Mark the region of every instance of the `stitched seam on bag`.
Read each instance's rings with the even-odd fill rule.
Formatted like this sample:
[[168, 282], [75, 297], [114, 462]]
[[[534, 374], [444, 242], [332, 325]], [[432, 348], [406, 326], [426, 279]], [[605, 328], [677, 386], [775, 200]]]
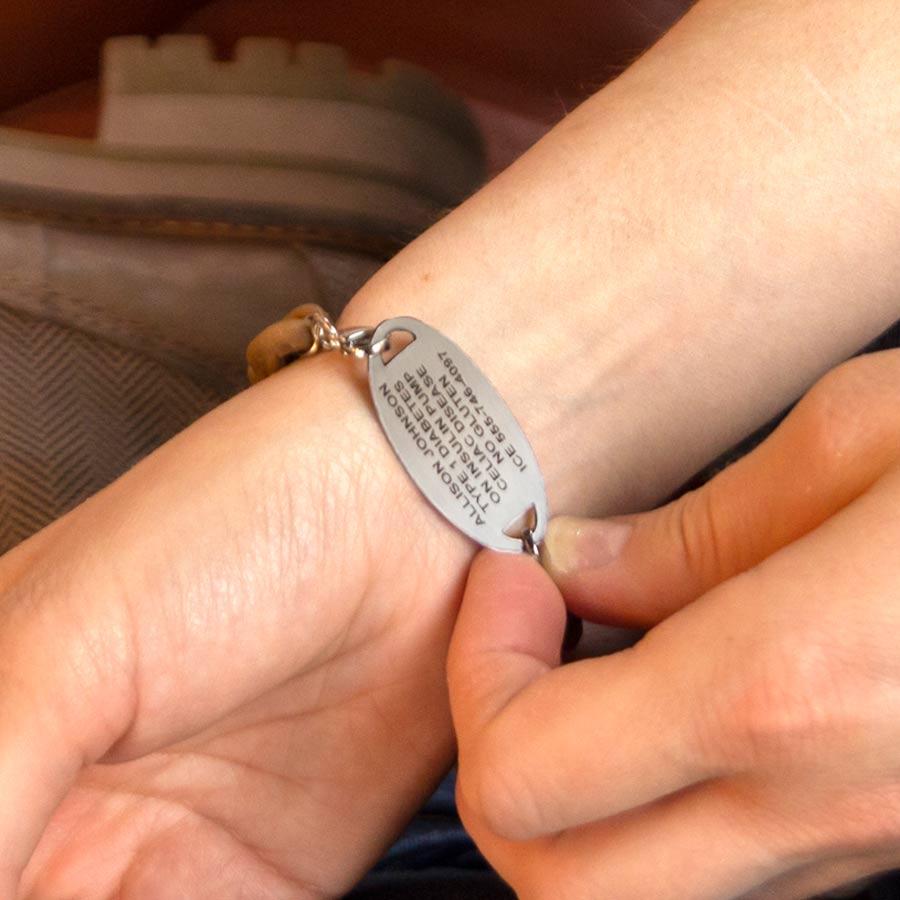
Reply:
[[279, 225], [244, 223], [213, 219], [161, 217], [141, 217], [108, 213], [70, 212], [55, 210], [44, 210], [22, 206], [8, 206], [0, 204], [0, 218], [97, 230], [209, 239], [256, 240], [289, 243], [307, 243], [370, 255], [385, 261], [397, 253], [407, 242], [401, 238], [370, 235], [353, 228], [319, 225]]

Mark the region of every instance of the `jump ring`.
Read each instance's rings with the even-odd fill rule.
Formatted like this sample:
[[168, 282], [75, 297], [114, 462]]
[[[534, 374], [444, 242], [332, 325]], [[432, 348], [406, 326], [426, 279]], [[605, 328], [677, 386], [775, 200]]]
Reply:
[[541, 562], [541, 552], [539, 543], [534, 540], [534, 535], [531, 528], [525, 528], [522, 533], [521, 538], [523, 546], [523, 551], [529, 554], [540, 564]]

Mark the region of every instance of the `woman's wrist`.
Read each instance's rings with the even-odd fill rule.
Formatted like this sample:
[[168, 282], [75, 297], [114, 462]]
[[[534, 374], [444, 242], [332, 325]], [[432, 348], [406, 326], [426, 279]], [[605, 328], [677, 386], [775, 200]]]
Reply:
[[[789, 37], [813, 15], [807, 3], [761, 20], [770, 0], [758, 0], [730, 11], [717, 2], [700, 3], [675, 30], [618, 80], [578, 109], [517, 163], [411, 245], [362, 288], [342, 319], [369, 325], [393, 315], [415, 315], [447, 333], [482, 367], [518, 418], [542, 463], [552, 511], [606, 514], [652, 506], [700, 466], [789, 403], [822, 373], [900, 316], [887, 287], [893, 238], [890, 198], [876, 190], [890, 154], [869, 150], [849, 179], [847, 165], [860, 140], [828, 119], [820, 98], [782, 101], [785, 79], [799, 79], [815, 64], [835, 63], [829, 39], [810, 40], [799, 59]], [[880, 79], [878, 58], [850, 86], [859, 93]], [[756, 21], [758, 31], [727, 27], [732, 17]], [[829, 7], [832, 17], [852, 15]]]

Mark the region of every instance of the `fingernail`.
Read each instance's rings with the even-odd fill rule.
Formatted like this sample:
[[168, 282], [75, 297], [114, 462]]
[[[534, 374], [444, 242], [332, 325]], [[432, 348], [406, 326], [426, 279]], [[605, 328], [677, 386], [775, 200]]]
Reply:
[[549, 523], [544, 543], [547, 569], [552, 573], [563, 575], [579, 571], [598, 568], [608, 565], [618, 558], [632, 531], [632, 525], [620, 521], [605, 519], [586, 519], [564, 516], [553, 518]]

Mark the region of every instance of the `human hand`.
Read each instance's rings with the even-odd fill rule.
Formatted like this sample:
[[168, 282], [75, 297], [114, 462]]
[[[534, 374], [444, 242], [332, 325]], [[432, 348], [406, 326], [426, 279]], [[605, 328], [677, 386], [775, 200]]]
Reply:
[[303, 898], [341, 895], [357, 880], [396, 834], [450, 762], [452, 743], [443, 667], [452, 618], [471, 548], [426, 505], [395, 460], [372, 415], [363, 378], [346, 359], [316, 357], [233, 399], [185, 431], [104, 491], [0, 560], [0, 715], [3, 752], [0, 758], [0, 865], [3, 899], [196, 898]]
[[[0, 899], [11, 898], [28, 859], [20, 897], [141, 897], [339, 894], [358, 877], [415, 807], [452, 752], [441, 662], [470, 547], [423, 503], [393, 458], [360, 392], [326, 360], [313, 360], [214, 413], [108, 490], [0, 562], [0, 709], [5, 753], [0, 761]], [[845, 4], [780, 7], [770, 0], [718, 17], [722, 3], [702, 3], [667, 40], [478, 195], [432, 228], [364, 287], [357, 322], [374, 323], [386, 314], [417, 314], [448, 333], [479, 361], [522, 423], [538, 455], [554, 505], [576, 512], [616, 511], [655, 501], [731, 438], [768, 415], [824, 368], [896, 319], [896, 210], [891, 183], [896, 77], [887, 0], [863, 16]], [[878, 137], [860, 142], [857, 130], [833, 126], [834, 106], [821, 100], [823, 90]], [[848, 74], [832, 60], [860, 59], [871, 34], [884, 49]], [[796, 59], [796, 34], [807, 34], [802, 63]]]
[[[845, 363], [817, 384], [767, 442], [702, 488], [657, 511], [604, 522], [555, 520], [547, 539], [554, 581], [532, 561], [483, 553], [474, 562], [450, 650], [449, 677], [460, 764], [458, 796], [463, 819], [486, 856], [522, 897], [711, 900], [747, 896], [779, 900], [807, 897], [900, 865], [900, 554], [900, 406], [900, 351], [889, 351]], [[597, 621], [651, 627], [645, 638], [625, 652], [556, 669], [564, 619], [564, 598], [574, 611]]]

